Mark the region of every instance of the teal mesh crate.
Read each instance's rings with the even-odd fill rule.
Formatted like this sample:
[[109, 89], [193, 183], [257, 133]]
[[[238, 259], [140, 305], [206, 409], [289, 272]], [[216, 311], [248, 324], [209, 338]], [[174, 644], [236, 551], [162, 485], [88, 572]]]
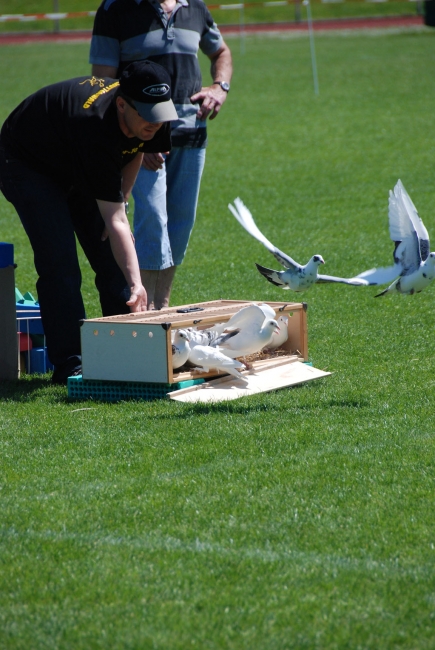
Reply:
[[191, 380], [177, 382], [172, 384], [133, 382], [121, 382], [93, 380], [85, 380], [80, 376], [68, 377], [68, 397], [72, 400], [84, 400], [89, 399], [108, 402], [113, 402], [132, 399], [139, 400], [150, 400], [166, 398], [167, 393], [203, 383], [204, 379], [200, 378]]

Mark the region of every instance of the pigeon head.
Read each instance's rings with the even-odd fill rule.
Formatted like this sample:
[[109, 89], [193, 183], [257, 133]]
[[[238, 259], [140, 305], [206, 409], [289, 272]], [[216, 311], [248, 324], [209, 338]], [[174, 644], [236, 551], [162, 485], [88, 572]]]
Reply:
[[435, 252], [431, 252], [428, 257], [427, 261], [432, 265], [435, 265]]
[[280, 327], [278, 323], [275, 319], [268, 319], [264, 325], [263, 324], [263, 329], [265, 326], [267, 330], [268, 329], [273, 330], [274, 333], [279, 333], [280, 329]]
[[320, 255], [314, 255], [312, 259], [313, 261], [314, 262], [319, 265], [319, 264], [323, 264], [325, 263], [323, 257]]
[[181, 330], [177, 330], [174, 337], [174, 342], [176, 342], [180, 340], [186, 341], [190, 341], [190, 337], [188, 332], [186, 330], [180, 329]]

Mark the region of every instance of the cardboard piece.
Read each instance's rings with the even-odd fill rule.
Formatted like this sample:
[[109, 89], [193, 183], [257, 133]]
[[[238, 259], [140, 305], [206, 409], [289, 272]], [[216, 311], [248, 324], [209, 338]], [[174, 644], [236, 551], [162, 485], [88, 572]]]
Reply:
[[238, 399], [238, 398], [263, 392], [268, 392], [282, 388], [295, 385], [330, 375], [330, 372], [323, 371], [298, 361], [289, 362], [285, 357], [279, 360], [269, 361], [268, 365], [255, 369], [244, 374], [246, 381], [227, 376], [206, 382], [196, 386], [168, 393], [167, 397], [174, 400], [193, 403], [213, 403]]

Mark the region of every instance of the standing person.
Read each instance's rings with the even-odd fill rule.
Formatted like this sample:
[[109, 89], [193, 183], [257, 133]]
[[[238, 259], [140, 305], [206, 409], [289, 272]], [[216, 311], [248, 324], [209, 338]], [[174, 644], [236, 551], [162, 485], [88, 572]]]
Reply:
[[54, 366], [52, 382], [66, 383], [68, 376], [81, 373], [80, 338], [80, 322], [85, 316], [75, 239], [76, 235], [95, 273], [103, 316], [147, 310], [147, 296], [141, 281], [138, 262], [124, 204], [130, 192], [145, 152], [170, 151], [170, 121], [178, 117], [171, 99], [170, 78], [163, 66], [147, 61], [129, 65], [118, 80], [89, 77], [80, 77], [45, 87], [25, 99], [7, 118], [0, 133], [0, 186], [6, 199], [14, 205], [33, 248], [35, 265], [38, 275], [37, 290], [49, 358]]
[[[172, 95], [179, 117], [172, 127], [173, 150], [168, 154], [163, 150], [156, 154], [145, 154], [133, 191], [135, 203], [134, 232], [142, 280], [147, 291], [149, 308], [161, 309], [168, 306], [176, 266], [182, 263], [194, 223], [207, 142], [206, 119], [216, 117], [228, 94], [232, 73], [231, 54], [203, 0], [103, 0], [95, 17], [90, 53], [93, 74], [117, 76], [130, 61], [146, 58], [158, 62], [168, 70], [172, 83]], [[199, 49], [210, 58], [212, 85], [203, 88], [201, 74], [197, 56]]]

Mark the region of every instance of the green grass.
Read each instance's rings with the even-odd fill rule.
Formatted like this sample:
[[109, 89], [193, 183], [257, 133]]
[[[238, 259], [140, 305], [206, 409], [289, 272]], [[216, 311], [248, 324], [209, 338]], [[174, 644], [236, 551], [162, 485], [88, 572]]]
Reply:
[[[399, 649], [430, 650], [435, 647], [435, 556], [434, 489], [435, 413], [433, 285], [418, 296], [374, 299], [375, 288], [317, 286], [301, 297], [308, 302], [309, 353], [313, 365], [333, 371], [332, 376], [300, 387], [213, 406], [185, 405], [173, 402], [69, 403], [64, 388], [51, 387], [47, 377], [34, 377], [0, 385], [0, 650], [170, 649], [295, 650]], [[388, 236], [388, 192], [400, 176], [431, 234], [435, 231], [433, 166], [435, 145], [431, 120], [435, 98], [433, 34], [428, 30], [416, 33], [316, 37], [320, 93], [314, 96], [307, 38], [246, 38], [244, 56], [236, 39], [230, 41], [236, 65], [231, 92], [219, 118], [210, 125], [210, 140], [197, 220], [185, 262], [176, 276], [172, 304], [224, 297], [257, 300], [299, 299], [268, 284], [255, 270], [254, 262], [275, 266], [272, 256], [237, 225], [226, 205], [240, 195], [269, 239], [302, 262], [318, 251], [326, 260], [325, 273], [348, 275], [391, 261], [392, 244]], [[42, 84], [89, 71], [86, 45], [2, 47], [4, 70], [0, 100], [0, 121], [27, 94]], [[0, 239], [16, 244], [17, 284], [22, 291], [35, 289], [31, 253], [12, 207], [0, 199]], [[88, 316], [99, 315], [92, 275], [82, 257]]]
[[[311, 0], [313, 19], [324, 19], [352, 17], [373, 17], [395, 15], [415, 15], [421, 8], [417, 2], [410, 3], [409, 0], [373, 0], [368, 2], [364, 0], [346, 0], [342, 2], [329, 2], [325, 3], [320, 0]], [[306, 11], [300, 2], [294, 4], [290, 3], [286, 6], [279, 6], [271, 7], [264, 4], [263, 0], [252, 0], [247, 2], [243, 12], [243, 22], [251, 23], [287, 22], [297, 20], [306, 20]], [[28, 22], [8, 21], [0, 22], [0, 33], [31, 31], [52, 31], [56, 28], [62, 30], [92, 30], [93, 17], [77, 17], [59, 20], [55, 26], [54, 21], [42, 20]], [[2, 0], [0, 14], [33, 14], [52, 13], [55, 7], [54, 0]], [[235, 4], [230, 0], [224, 0], [220, 2], [205, 2], [210, 7], [214, 18], [219, 25], [238, 24], [241, 18], [240, 8], [220, 10], [217, 6]], [[95, 11], [101, 3], [89, 0], [59, 0], [56, 11], [69, 13]]]

